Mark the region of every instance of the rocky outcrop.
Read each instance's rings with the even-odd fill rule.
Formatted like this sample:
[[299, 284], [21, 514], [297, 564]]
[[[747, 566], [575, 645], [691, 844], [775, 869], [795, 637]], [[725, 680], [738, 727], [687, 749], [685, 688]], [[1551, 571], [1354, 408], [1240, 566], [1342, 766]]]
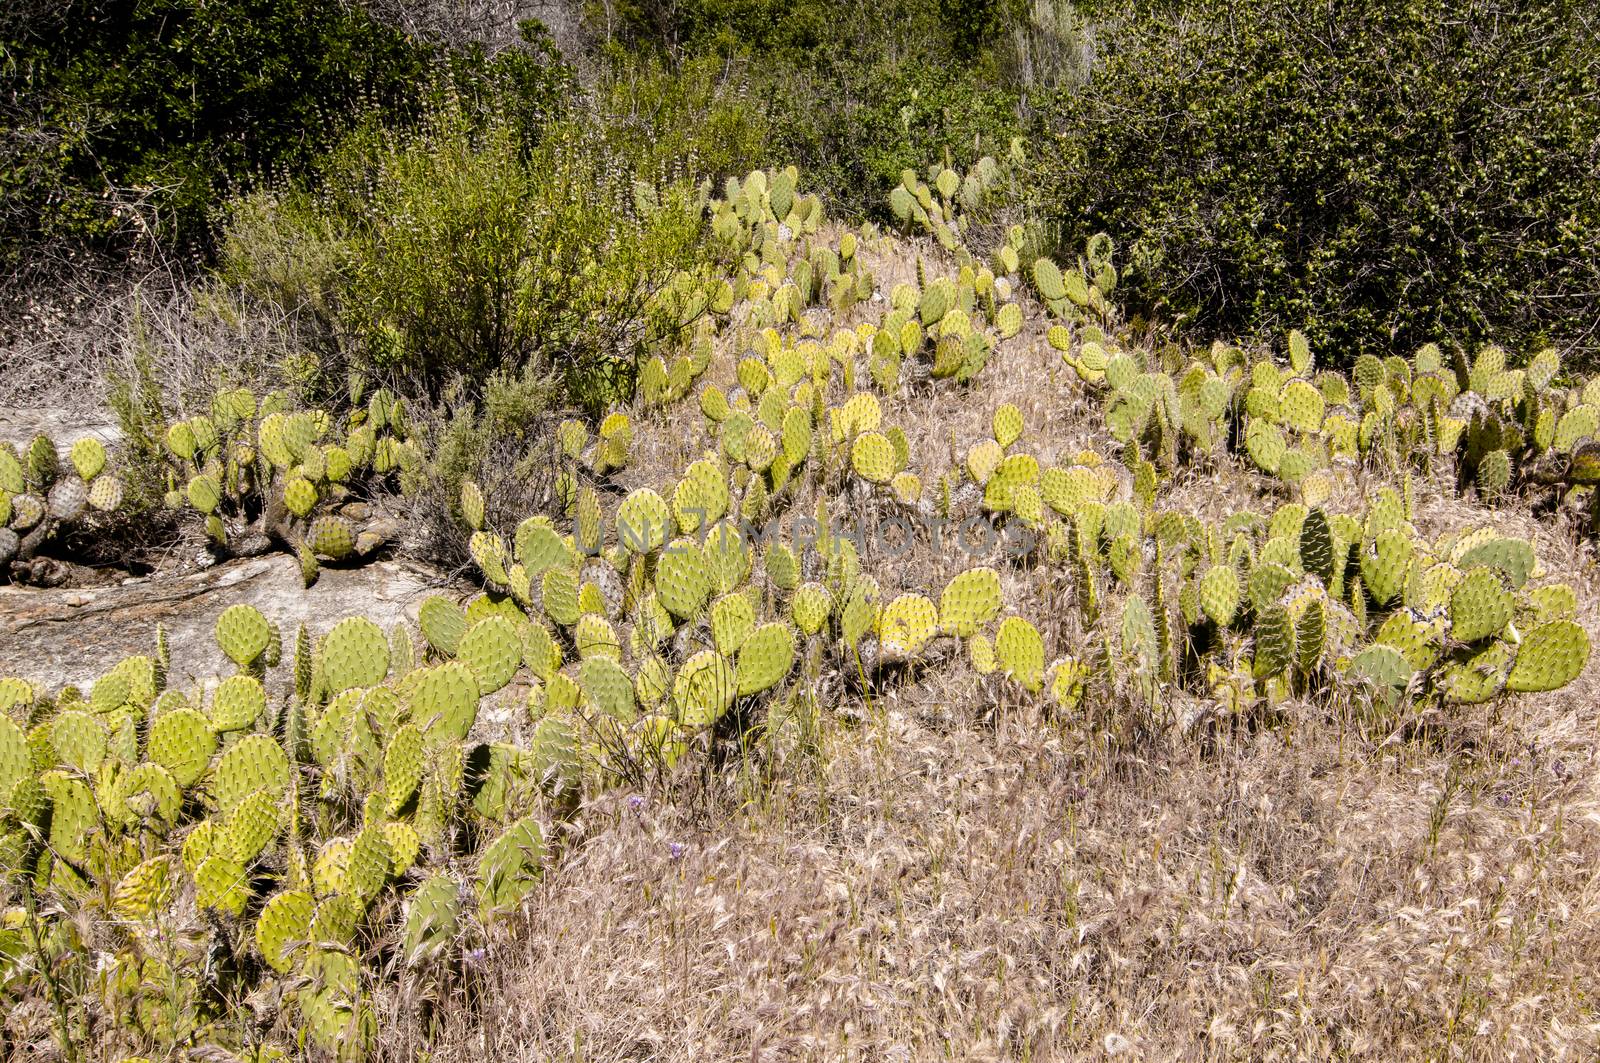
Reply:
[[[294, 558], [276, 554], [232, 561], [180, 578], [158, 576], [110, 587], [87, 589], [48, 589], [0, 586], [0, 675], [20, 676], [51, 690], [68, 683], [86, 685], [125, 656], [152, 652], [158, 623], [166, 629], [171, 655], [171, 683], [178, 685], [232, 669], [215, 644], [213, 629], [218, 615], [231, 604], [251, 603], [279, 627], [288, 649], [301, 622], [317, 637], [346, 615], [365, 615], [386, 628], [399, 620], [414, 621], [421, 599], [445, 582], [437, 571], [406, 562], [382, 561], [350, 569], [327, 568], [313, 587], [304, 589]], [[286, 681], [287, 668], [272, 678]]]

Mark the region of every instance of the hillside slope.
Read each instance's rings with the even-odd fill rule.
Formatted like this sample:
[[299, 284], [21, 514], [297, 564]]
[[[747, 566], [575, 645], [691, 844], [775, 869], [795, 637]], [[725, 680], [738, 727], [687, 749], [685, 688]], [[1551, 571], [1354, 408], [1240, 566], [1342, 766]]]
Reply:
[[[996, 175], [992, 165], [909, 177], [891, 203], [914, 236], [832, 226], [786, 171], [752, 174], [706, 204], [720, 265], [662, 290], [655, 308], [672, 326], [627, 407], [558, 426], [544, 512], [510, 512], [545, 487], [520, 466], [463, 486], [456, 510], [476, 571], [424, 598], [415, 590], [306, 619], [260, 596], [183, 627], [179, 653], [154, 616], [128, 618], [151, 649], [60, 691], [27, 674], [0, 681], [6, 1047], [21, 1056], [598, 1060], [1576, 1058], [1595, 1051], [1600, 849], [1600, 591], [1589, 524], [1600, 384], [1567, 379], [1552, 351], [1512, 369], [1495, 349], [1452, 367], [1438, 349], [1326, 372], [1298, 334], [1282, 350], [1182, 350], [1119, 315], [1113, 247], [1097, 237], [1077, 263], [1030, 262], [1026, 229], [987, 233], [967, 215]], [[406, 504], [381, 493], [431, 459], [400, 398], [381, 390], [343, 420], [232, 386], [203, 414], [163, 427], [174, 517], [316, 581], [322, 567], [362, 563], [355, 512]], [[59, 462], [48, 442], [0, 455], [5, 502], [43, 557], [40, 520], [71, 527], [123, 460], [90, 446]], [[220, 679], [190, 678], [197, 632], [210, 627]]]
[[[438, 1058], [730, 1059], [1365, 1058], [1576, 1059], [1600, 1044], [1592, 958], [1600, 949], [1600, 728], [1599, 663], [1560, 691], [1374, 719], [1366, 696], [1288, 697], [1269, 719], [1219, 719], [1215, 701], [1177, 694], [1162, 720], [1139, 720], [1114, 681], [1074, 715], [1045, 719], [1039, 706], [987, 681], [958, 656], [935, 670], [897, 677], [872, 697], [827, 687], [815, 748], [736, 765], [637, 806], [617, 795], [584, 810], [576, 849], [540, 891], [514, 937], [484, 957], [486, 1015], [453, 1028]], [[971, 388], [925, 386], [883, 401], [884, 421], [904, 428], [927, 483], [950, 468], [950, 448], [987, 437], [994, 409], [1011, 402], [1023, 412], [1025, 444], [1044, 460], [1109, 443], [1099, 407], [1043, 336], [1048, 311], [1024, 297], [1028, 327], [1003, 345]], [[1591, 640], [1600, 632], [1600, 590], [1589, 545], [1575, 530], [1509, 501], [1490, 511], [1460, 498], [1445, 471], [1416, 485], [1415, 526], [1429, 540], [1486, 524], [1534, 543], [1549, 579], [1574, 586]], [[1279, 500], [1248, 463], [1227, 455], [1163, 488], [1162, 504], [1215, 523], [1244, 508], [1270, 512]], [[1007, 607], [1038, 618], [1054, 647], [1089, 655], [1094, 640], [1063, 605], [1071, 583], [1048, 569], [1007, 573]], [[931, 241], [892, 241], [860, 252], [881, 290], [958, 267]], [[925, 542], [910, 558], [862, 556], [886, 592], [934, 585], [974, 562], [956, 549], [935, 557]], [[1355, 509], [1391, 477], [1364, 467], [1342, 479], [1328, 509]], [[701, 415], [690, 406], [644, 420], [640, 437], [679, 442]], [[808, 315], [821, 336], [878, 316], [870, 307]], [[723, 346], [705, 380], [732, 389], [739, 350]]]

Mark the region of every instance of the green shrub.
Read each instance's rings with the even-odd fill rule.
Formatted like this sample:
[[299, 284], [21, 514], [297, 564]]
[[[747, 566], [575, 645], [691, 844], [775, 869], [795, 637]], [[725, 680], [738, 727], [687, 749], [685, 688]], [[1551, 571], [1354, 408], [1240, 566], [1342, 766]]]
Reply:
[[708, 56], [670, 65], [654, 55], [638, 55], [614, 47], [608, 50], [606, 67], [595, 92], [598, 130], [608, 151], [637, 178], [656, 185], [682, 181], [696, 184], [709, 178], [718, 188], [727, 176], [742, 175], [772, 163], [774, 129], [768, 102], [757, 92], [747, 71], [739, 64]]
[[1060, 92], [1046, 115], [1056, 137], [1044, 184], [1066, 248], [1103, 229], [1121, 240], [1142, 267], [1121, 290], [1139, 309], [1191, 318], [1199, 335], [1279, 332], [1285, 326], [1303, 327], [1326, 357], [1345, 363], [1364, 351], [1412, 350], [1421, 342], [1449, 336], [1471, 343], [1490, 335], [1509, 346], [1546, 338], [1595, 354], [1600, 344], [1600, 184], [1595, 183], [1595, 144], [1600, 142], [1600, 61], [1593, 12], [1562, 0], [1508, 5], [1491, 0], [1453, 0], [1438, 4], [1367, 0], [1329, 6], [1314, 17], [1292, 0], [1197, 0], [1182, 5], [1127, 3], [1097, 31], [1098, 61], [1089, 90]]
[[[953, 163], [965, 167], [982, 155], [1003, 152], [1022, 126], [1014, 80], [1010, 4], [986, 1], [968, 4], [915, 0], [889, 5], [846, 4], [838, 0], [809, 0], [777, 6], [765, 0], [711, 0], [665, 5], [638, 1], [606, 8], [605, 28], [612, 34], [613, 80], [608, 113], [628, 123], [628, 115], [684, 113], [670, 102], [675, 94], [694, 99], [710, 79], [715, 103], [703, 110], [715, 121], [738, 115], [738, 125], [720, 137], [706, 136], [709, 123], [685, 124], [704, 148], [720, 143], [747, 143], [752, 132], [764, 135], [754, 158], [730, 159], [725, 169], [712, 159], [704, 169], [716, 178], [781, 161], [795, 163], [829, 203], [830, 213], [847, 217], [884, 216], [884, 198], [906, 167], [920, 168], [948, 153]], [[672, 76], [683, 86], [663, 91], [653, 62], [636, 58], [639, 53], [670, 55]], [[629, 104], [641, 84], [651, 89], [636, 106]], [[656, 126], [673, 138], [673, 124], [657, 119]], [[652, 108], [652, 94], [668, 102]]]
[[400, 381], [417, 395], [435, 395], [458, 376], [479, 384], [493, 372], [530, 370], [562, 378], [571, 401], [594, 412], [630, 394], [633, 370], [651, 335], [650, 300], [676, 270], [695, 261], [702, 233], [696, 194], [682, 182], [669, 187], [652, 210], [635, 206], [632, 174], [593, 123], [579, 119], [552, 123], [531, 146], [502, 112], [479, 115], [458, 97], [432, 109], [416, 129], [366, 128], [348, 138], [324, 165], [317, 191], [298, 188], [237, 203], [224, 232], [219, 278], [294, 313], [328, 317], [330, 340], [320, 359], [331, 383], [343, 381], [349, 363]]

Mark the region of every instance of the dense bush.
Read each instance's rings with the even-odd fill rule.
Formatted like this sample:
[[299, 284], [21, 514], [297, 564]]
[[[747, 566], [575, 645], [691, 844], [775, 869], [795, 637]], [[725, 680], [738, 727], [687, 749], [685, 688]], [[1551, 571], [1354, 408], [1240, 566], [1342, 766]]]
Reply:
[[694, 190], [678, 181], [651, 207], [637, 203], [629, 160], [607, 150], [603, 132], [584, 119], [553, 123], [532, 146], [517, 135], [517, 124], [494, 110], [485, 117], [456, 101], [434, 108], [414, 131], [371, 127], [351, 136], [328, 160], [315, 189], [297, 187], [241, 200], [224, 232], [220, 279], [294, 315], [310, 314], [324, 323], [324, 345], [310, 369], [331, 372], [336, 387], [346, 363], [404, 382], [419, 395], [436, 395], [457, 376], [478, 383], [497, 371], [545, 373], [560, 378], [574, 403], [597, 410], [628, 390], [638, 355], [650, 338], [651, 298], [679, 268], [694, 262], [701, 234]]
[[0, 74], [8, 83], [0, 103], [0, 232], [12, 246], [44, 236], [102, 238], [127, 232], [190, 235], [203, 230], [208, 208], [230, 185], [270, 169], [305, 165], [364, 109], [402, 107], [412, 98], [429, 62], [430, 50], [367, 18], [359, 6], [288, 0], [27, 0], [0, 16]]
[[1556, 340], [1594, 355], [1600, 348], [1600, 188], [1594, 177], [1600, 158], [1600, 22], [1591, 6], [1558, 0], [1454, 0], [1438, 4], [1367, 0], [1308, 8], [1291, 0], [1192, 0], [1183, 3], [1135, 4], [1099, 27], [1099, 60], [1089, 90], [1060, 93], [1047, 117], [1057, 137], [1044, 184], [1067, 247], [1102, 229], [1116, 235], [1143, 263], [1125, 294], [1165, 316], [1189, 315], [1203, 335], [1304, 327], [1322, 352], [1344, 362], [1363, 351], [1409, 350], [1432, 339]]
[[[1010, 22], [1027, 18], [1003, 0], [966, 4], [920, 0], [866, 6], [818, 0], [775, 6], [765, 0], [698, 0], [685, 4], [629, 3], [606, 8], [615, 16], [601, 25], [631, 72], [640, 53], [668, 56], [680, 74], [699, 78], [708, 59], [722, 60], [725, 73], [719, 90], [725, 100], [737, 100], [763, 120], [769, 135], [759, 165], [780, 158], [793, 161], [839, 213], [855, 217], [882, 214], [886, 192], [900, 181], [902, 171], [948, 154], [955, 165], [966, 166], [984, 154], [1001, 152], [1022, 128], [1013, 71], [1016, 66]], [[742, 172], [750, 166], [735, 166], [724, 172]]]

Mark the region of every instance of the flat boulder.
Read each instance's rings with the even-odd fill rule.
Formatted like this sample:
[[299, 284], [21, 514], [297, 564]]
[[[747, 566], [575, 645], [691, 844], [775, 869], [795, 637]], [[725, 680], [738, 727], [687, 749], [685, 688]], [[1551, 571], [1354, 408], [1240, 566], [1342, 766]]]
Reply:
[[85, 687], [126, 656], [153, 653], [158, 625], [165, 627], [171, 659], [169, 682], [180, 687], [234, 670], [214, 639], [215, 620], [228, 607], [241, 603], [253, 605], [278, 627], [284, 642], [285, 663], [269, 675], [269, 686], [282, 690], [292, 680], [288, 661], [297, 629], [303, 622], [314, 637], [321, 637], [341, 618], [357, 615], [368, 617], [386, 629], [401, 620], [415, 625], [417, 605], [445, 582], [440, 573], [409, 561], [381, 561], [355, 568], [325, 568], [312, 588], [303, 588], [297, 562], [281, 553], [226, 562], [184, 577], [155, 576], [109, 587], [65, 588], [0, 587], [0, 676], [19, 676], [51, 691], [69, 683]]

